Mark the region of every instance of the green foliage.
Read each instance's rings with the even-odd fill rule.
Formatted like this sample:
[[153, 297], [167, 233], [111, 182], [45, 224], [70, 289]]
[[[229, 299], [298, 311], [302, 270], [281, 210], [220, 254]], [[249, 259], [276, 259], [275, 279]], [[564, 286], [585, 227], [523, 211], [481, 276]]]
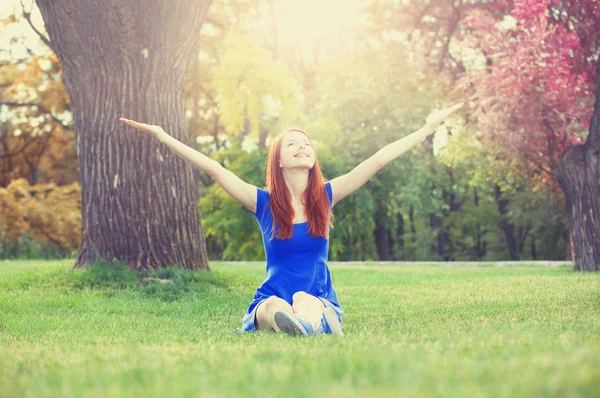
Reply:
[[[335, 42], [322, 42], [310, 49], [283, 43], [279, 33], [286, 29], [276, 18], [285, 1], [217, 0], [210, 7], [200, 39], [199, 49], [186, 90], [190, 131], [195, 135], [212, 136], [203, 153], [217, 152], [214, 157], [244, 180], [261, 187], [264, 183], [265, 141], [292, 124], [305, 129], [316, 142], [322, 168], [329, 180], [347, 173], [382, 147], [420, 128], [430, 110], [451, 104], [454, 86], [445, 84], [445, 71], [427, 74], [427, 64], [437, 63], [438, 46], [430, 48], [444, 32], [429, 21], [413, 34], [410, 46], [396, 19], [406, 13], [395, 1], [366, 1], [363, 24], [336, 36]], [[563, 202], [545, 178], [538, 177], [502, 141], [490, 139], [489, 132], [475, 129], [481, 114], [466, 111], [445, 121], [449, 136], [440, 131], [434, 139], [428, 139], [379, 172], [363, 187], [335, 207], [336, 223], [330, 238], [331, 260], [378, 260], [378, 246], [374, 233], [383, 227], [389, 235], [392, 259], [408, 260], [438, 260], [436, 245], [441, 231], [449, 234], [447, 257], [457, 260], [486, 260], [507, 259], [507, 242], [499, 222], [506, 219], [519, 231], [528, 231], [520, 243], [521, 258], [531, 258], [535, 247], [537, 258], [565, 258], [567, 225]], [[199, 205], [211, 259], [262, 260], [265, 255], [257, 222], [249, 211], [233, 200], [204, 174]], [[28, 68], [9, 63], [3, 68], [12, 97], [21, 91], [10, 88], [22, 80], [35, 89], [37, 100], [45, 109], [65, 110], [68, 104], [59, 76], [57, 57], [27, 57]], [[76, 254], [32, 239], [33, 227], [20, 223], [29, 232], [14, 243], [0, 242], [0, 258], [61, 258]], [[175, 274], [169, 285], [150, 280], [145, 289], [174, 299], [172, 289], [180, 289], [184, 280]], [[55, 123], [48, 116], [40, 126], [15, 125], [23, 134], [11, 137], [13, 145]], [[44, 224], [55, 239], [64, 235], [80, 236], [76, 229], [51, 220]], [[42, 163], [35, 173], [49, 177], [57, 184], [77, 172], [73, 167], [49, 174]], [[64, 156], [65, 144], [54, 140], [49, 153], [55, 167]], [[500, 186], [508, 211], [500, 216], [493, 187]], [[29, 169], [30, 165], [17, 166], [27, 159], [14, 156], [8, 174]], [[260, 149], [250, 152], [242, 150], [243, 139], [257, 139]], [[33, 116], [46, 110], [16, 107], [17, 114]], [[478, 240], [486, 244], [485, 255], [474, 253]], [[431, 218], [442, 218], [442, 227], [431, 227]], [[17, 236], [16, 222], [4, 229]], [[46, 72], [38, 61], [50, 62], [52, 68]], [[50, 76], [43, 85], [28, 84]], [[26, 209], [23, 213], [30, 222], [32, 210]], [[478, 88], [495, 95], [486, 84]], [[475, 192], [480, 196], [478, 205], [472, 200]], [[18, 214], [10, 208], [4, 218]]]
[[[454, 258], [471, 261], [479, 261], [484, 259], [490, 261], [498, 261], [509, 257], [505, 238], [502, 231], [498, 226], [501, 221], [491, 188], [487, 186], [473, 188], [463, 203], [459, 212], [452, 212], [446, 220], [447, 224], [451, 226], [449, 230], [452, 244], [452, 254]], [[479, 257], [475, 250], [478, 238], [486, 244], [484, 257]], [[474, 195], [478, 195], [478, 200], [475, 204]]]
[[[372, 195], [368, 190], [361, 189], [337, 204], [333, 209], [334, 217], [334, 227], [330, 232], [329, 248], [330, 252], [330, 259], [339, 261], [360, 260], [370, 260], [378, 258], [373, 238], [374, 222], [373, 217], [375, 205]], [[316, 147], [320, 166], [325, 177], [330, 180], [349, 171], [348, 167], [339, 156], [335, 156], [330, 146], [325, 143], [319, 143]]]
[[249, 123], [251, 137], [257, 138], [261, 129], [268, 127], [277, 131], [295, 119], [299, 110], [298, 92], [298, 85], [288, 69], [276, 62], [268, 51], [257, 46], [255, 41], [240, 33], [230, 32], [224, 43], [224, 52], [217, 67], [212, 76], [213, 86], [217, 94], [216, 98], [219, 108], [219, 112], [226, 131], [234, 136], [246, 131], [245, 124]]
[[[468, 186], [479, 190], [481, 201], [495, 204], [487, 207], [489, 212], [477, 212], [475, 216], [479, 224], [493, 227], [501, 221], [494, 198], [493, 186], [497, 185], [501, 190], [502, 199], [508, 201], [506, 218], [517, 230], [526, 231], [529, 236], [525, 239], [528, 246], [535, 245], [537, 259], [560, 259], [565, 257], [566, 249], [567, 223], [562, 194], [552, 191], [556, 184], [548, 184], [546, 180], [547, 176], [539, 176], [530, 164], [525, 163], [495, 140], [486, 137], [471, 127], [465, 126], [463, 120], [456, 118], [449, 123], [450, 129], [454, 134], [449, 138], [446, 146], [439, 151], [439, 159], [449, 166], [461, 169], [468, 181]], [[487, 239], [489, 243], [501, 241], [501, 245], [490, 245], [493, 255], [490, 259], [499, 259], [508, 254], [503, 236], [494, 230], [489, 231], [499, 239]], [[533, 258], [529, 247], [522, 247], [528, 252], [521, 252], [522, 258]], [[464, 220], [465, 212], [461, 212], [457, 217]], [[465, 230], [472, 231], [467, 225]]]
[[[314, 124], [319, 135], [331, 145], [333, 153], [342, 160], [347, 172], [385, 146], [421, 128], [428, 113], [439, 104], [444, 88], [426, 79], [418, 62], [411, 60], [410, 49], [399, 43], [390, 43], [382, 48], [366, 45], [360, 46], [356, 51], [342, 54], [318, 73], [318, 86], [321, 93]], [[406, 216], [410, 207], [418, 217], [427, 217], [431, 214], [446, 216], [449, 209], [443, 190], [461, 196], [465, 194], [464, 184], [451, 174], [433, 157], [431, 143], [425, 142], [381, 170], [361, 189], [369, 192], [367, 202], [357, 201], [351, 205], [365, 208], [360, 216], [370, 218], [369, 235], [359, 242], [347, 241], [353, 245], [374, 245], [373, 230], [378, 226], [386, 229], [394, 242], [398, 240], [398, 219]], [[403, 248], [392, 247], [392, 257], [406, 259], [435, 259], [431, 252], [435, 236], [425, 224], [422, 229], [409, 237], [407, 246]], [[361, 227], [365, 226], [365, 221], [353, 223]], [[341, 64], [347, 65], [342, 69], [334, 67]], [[321, 133], [325, 128], [329, 128], [328, 134]], [[364, 213], [366, 209], [373, 209], [368, 215]], [[420, 257], [414, 257], [418, 252]]]
[[4, 239], [0, 239], [0, 259], [60, 259], [74, 256], [76, 253], [72, 251], [58, 246], [50, 242], [42, 242], [27, 234], [22, 234], [16, 241], [9, 243]]
[[[203, 229], [206, 237], [222, 249], [221, 259], [228, 260], [253, 260], [264, 259], [264, 253], [260, 229], [256, 220], [250, 211], [233, 199], [216, 183], [205, 190], [199, 204], [201, 213]], [[248, 152], [232, 147], [217, 154], [218, 160], [222, 162], [226, 167], [243, 180], [259, 187], [265, 187], [265, 172], [266, 152], [259, 150]]]

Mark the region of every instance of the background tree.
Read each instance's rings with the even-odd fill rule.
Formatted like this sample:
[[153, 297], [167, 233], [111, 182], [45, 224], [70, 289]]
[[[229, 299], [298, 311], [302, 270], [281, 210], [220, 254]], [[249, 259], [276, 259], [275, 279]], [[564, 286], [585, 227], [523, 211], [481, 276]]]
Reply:
[[[566, 199], [570, 223], [572, 256], [576, 269], [597, 270], [600, 262], [600, 244], [596, 237], [600, 235], [600, 223], [596, 222], [600, 209], [600, 176], [597, 172], [597, 134], [594, 123], [589, 124], [596, 76], [595, 67], [599, 61], [598, 30], [600, 23], [600, 4], [592, 1], [577, 1], [565, 2], [557, 0], [533, 1], [522, 0], [514, 2], [514, 6], [501, 25], [496, 17], [486, 12], [472, 12], [465, 21], [474, 33], [467, 40], [471, 47], [481, 49], [486, 61], [484, 69], [472, 69], [464, 77], [464, 89], [470, 87], [478, 106], [474, 114], [482, 130], [499, 140], [512, 151], [525, 159], [541, 173], [546, 175], [547, 184], [556, 192], [559, 178]], [[585, 126], [590, 126], [586, 143], [581, 145]]]
[[[192, 52], [192, 66], [185, 79], [186, 121], [192, 140], [190, 144], [255, 185], [263, 186], [265, 151], [271, 137], [292, 124], [307, 130], [316, 142], [325, 176], [331, 179], [346, 172], [382, 146], [420, 127], [428, 111], [443, 104], [472, 98], [470, 111], [447, 120], [435, 135], [380, 172], [367, 185], [336, 207], [336, 223], [330, 244], [331, 260], [488, 260], [563, 259], [570, 250], [564, 197], [557, 176], [560, 155], [570, 146], [582, 142], [592, 109], [595, 44], [591, 3], [567, 1], [534, 2], [497, 0], [458, 2], [447, 0], [368, 0], [336, 2], [273, 0], [214, 0]], [[17, 210], [36, 209], [38, 221], [49, 215], [43, 205], [54, 202], [43, 199], [54, 182], [57, 195], [77, 174], [75, 143], [66, 91], [61, 83], [62, 67], [52, 51], [41, 51], [35, 43], [25, 41], [10, 27], [21, 22], [43, 46], [52, 45], [43, 31], [28, 23], [38, 16], [14, 3], [18, 12], [7, 20], [7, 35], [0, 29], [0, 78], [4, 105], [0, 112], [5, 153], [14, 153], [10, 167], [0, 151], [5, 203], [1, 206], [12, 221], [3, 237], [15, 239], [11, 246], [0, 247], [2, 254], [38, 253], [25, 247], [26, 243], [70, 246], [67, 235], [46, 240], [36, 224]], [[199, 203], [210, 258], [238, 260], [264, 259], [254, 217], [224, 193], [206, 174], [193, 170], [201, 199]], [[69, 220], [76, 220], [77, 203], [71, 203]], [[22, 155], [26, 142], [32, 150]], [[22, 177], [35, 185], [23, 186]], [[311, 25], [301, 23], [310, 17]]]

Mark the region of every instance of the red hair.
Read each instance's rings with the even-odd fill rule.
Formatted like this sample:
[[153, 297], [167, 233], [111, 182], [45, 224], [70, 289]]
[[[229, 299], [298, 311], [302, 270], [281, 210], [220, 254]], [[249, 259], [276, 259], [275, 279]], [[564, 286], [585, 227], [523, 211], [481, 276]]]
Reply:
[[[270, 197], [270, 206], [273, 218], [272, 238], [277, 230], [277, 239], [288, 239], [292, 237], [294, 212], [291, 202], [291, 194], [284, 180], [282, 168], [279, 168], [281, 144], [284, 135], [288, 132], [297, 131], [305, 135], [312, 145], [312, 139], [303, 131], [292, 127], [275, 137], [271, 145], [268, 157], [266, 171], [266, 182]], [[333, 227], [333, 213], [329, 211], [329, 200], [324, 186], [325, 180], [320, 169], [317, 155], [315, 150], [315, 164], [309, 171], [308, 182], [306, 190], [301, 197], [301, 201], [305, 206], [308, 224], [308, 231], [313, 238], [319, 236], [328, 239], [328, 227]]]

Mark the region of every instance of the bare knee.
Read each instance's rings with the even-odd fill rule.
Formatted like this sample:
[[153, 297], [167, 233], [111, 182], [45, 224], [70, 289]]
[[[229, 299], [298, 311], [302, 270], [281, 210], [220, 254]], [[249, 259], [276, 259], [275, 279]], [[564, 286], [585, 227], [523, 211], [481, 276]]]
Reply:
[[312, 325], [317, 325], [321, 319], [324, 306], [322, 302], [318, 298], [303, 291], [298, 291], [293, 296], [293, 304], [292, 308], [295, 313], [303, 315]]
[[275, 296], [271, 296], [265, 300], [262, 304], [263, 307], [264, 305], [264, 309], [267, 313], [272, 314], [278, 309], [284, 307], [282, 308], [286, 308], [290, 306], [287, 302], [279, 297]]
[[256, 317], [257, 325], [259, 329], [265, 329], [272, 328], [277, 330], [275, 326], [273, 317], [275, 312], [279, 309], [286, 309], [291, 311], [292, 309], [289, 303], [282, 299], [276, 296], [271, 296], [260, 304], [257, 310]]
[[320, 310], [324, 307], [321, 301], [316, 297], [303, 291], [300, 291], [293, 294], [293, 306], [294, 312], [311, 311], [309, 312]]
[[295, 293], [294, 293], [292, 297], [292, 300], [294, 304], [299, 303], [297, 302], [305, 301], [311, 297], [309, 294], [303, 291], [299, 291]]

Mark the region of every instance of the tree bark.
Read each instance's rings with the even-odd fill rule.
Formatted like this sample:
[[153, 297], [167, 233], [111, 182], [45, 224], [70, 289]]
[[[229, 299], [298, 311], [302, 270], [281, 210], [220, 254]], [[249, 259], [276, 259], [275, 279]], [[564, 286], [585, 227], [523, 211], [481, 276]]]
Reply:
[[64, 83], [70, 98], [77, 138], [82, 196], [82, 239], [75, 267], [86, 267], [98, 259], [124, 261], [133, 269], [156, 269], [173, 265], [192, 270], [208, 269], [208, 258], [198, 210], [198, 194], [191, 167], [165, 146], [139, 132], [118, 123], [120, 116], [161, 126], [170, 134], [184, 143], [189, 144], [184, 109], [184, 78], [190, 62], [195, 53], [196, 43], [210, 1], [126, 0], [37, 0], [54, 50], [61, 61]]
[[391, 253], [391, 242], [389, 230], [386, 225], [387, 213], [387, 204], [383, 203], [378, 203], [375, 218], [375, 224], [374, 235], [375, 243], [380, 261], [391, 261], [392, 258]]
[[[488, 230], [486, 228], [482, 228], [480, 223], [481, 222], [477, 221], [475, 229], [475, 245], [474, 249], [476, 258], [480, 260], [485, 257], [487, 247], [487, 243], [484, 238], [485, 234]], [[474, 205], [479, 208], [479, 198], [477, 189], [476, 188], [473, 190], [474, 200]]]
[[394, 259], [404, 261], [406, 257], [405, 248], [405, 220], [403, 214], [400, 212], [398, 212], [397, 217], [397, 224], [396, 233], [397, 237], [395, 242], [399, 249], [397, 252], [402, 254], [398, 255], [400, 256], [395, 256]]
[[392, 259], [390, 247], [390, 235], [388, 230], [385, 226], [381, 225], [377, 225], [374, 232], [375, 242], [379, 257], [379, 261], [391, 261]]
[[596, 89], [594, 110], [587, 139], [584, 144], [572, 146], [563, 155], [560, 160], [558, 170], [558, 178], [565, 195], [567, 210], [569, 216], [571, 257], [576, 270], [589, 271], [600, 271], [600, 58], [596, 66]]
[[515, 234], [515, 226], [507, 219], [508, 210], [507, 208], [510, 201], [507, 199], [502, 197], [502, 193], [501, 188], [497, 185], [495, 185], [495, 198], [501, 218], [500, 226], [503, 231], [505, 236], [511, 262], [512, 261], [518, 261], [519, 259], [517, 240]]
[[429, 225], [431, 229], [436, 235], [436, 240], [433, 249], [437, 254], [439, 261], [450, 261], [451, 259], [448, 248], [449, 244], [450, 244], [449, 233], [444, 225], [444, 219], [439, 215], [435, 213], [429, 213]]

